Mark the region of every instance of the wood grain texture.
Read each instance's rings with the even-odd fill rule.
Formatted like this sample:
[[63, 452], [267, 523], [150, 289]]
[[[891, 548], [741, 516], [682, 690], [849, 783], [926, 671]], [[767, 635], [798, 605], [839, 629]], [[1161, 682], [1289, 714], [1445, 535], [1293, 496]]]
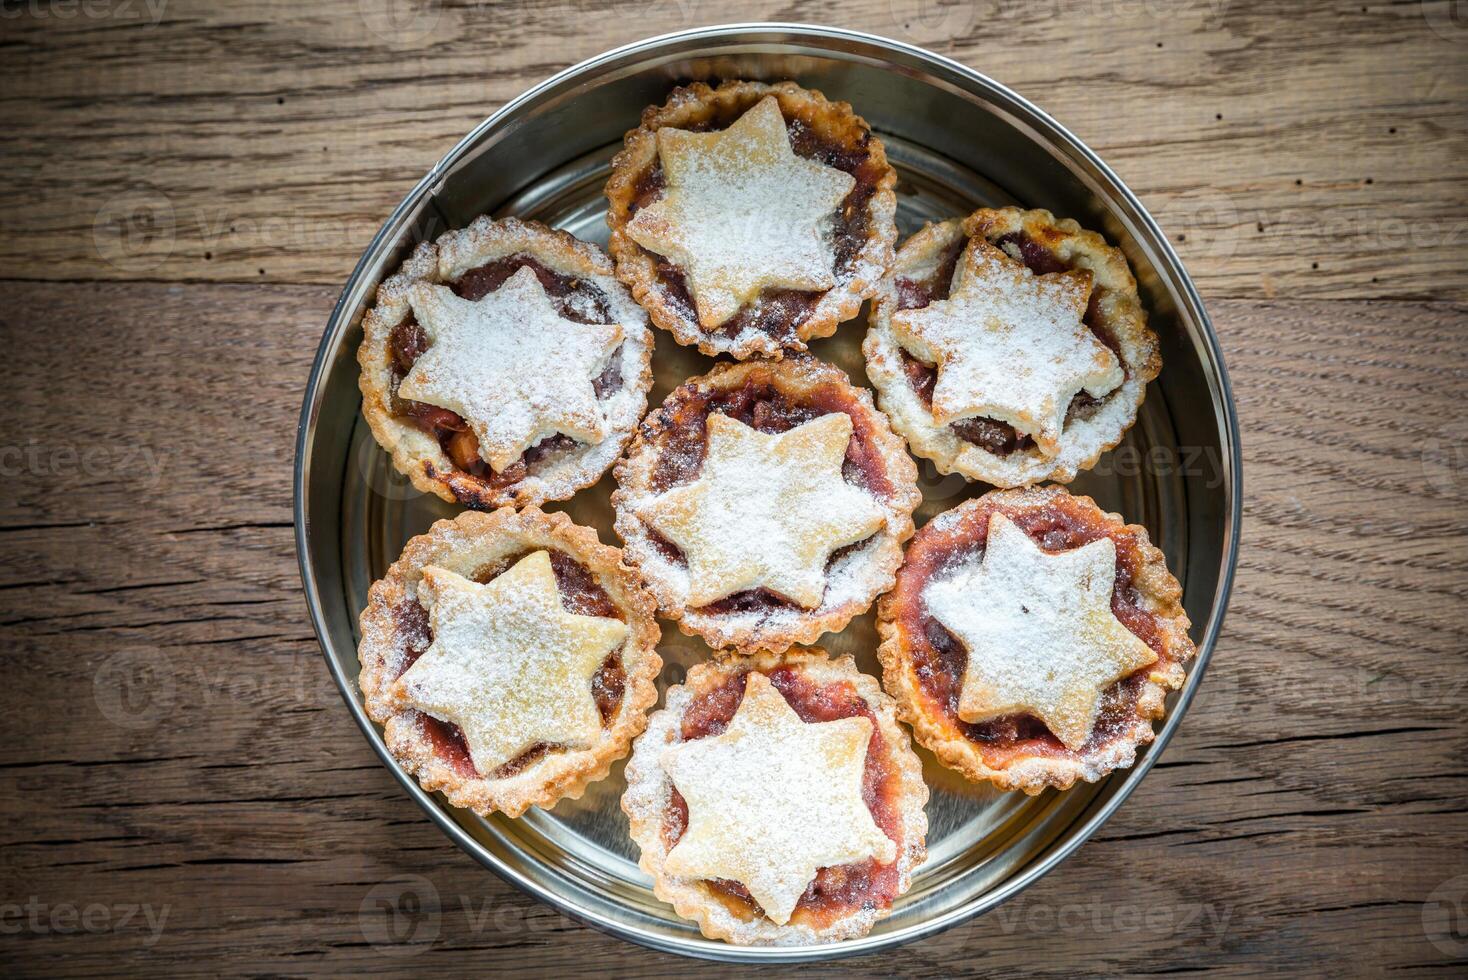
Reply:
[[[576, 60], [648, 33], [739, 17], [832, 22], [920, 42], [984, 70], [1041, 103], [1110, 161], [1170, 230], [1209, 301], [1233, 375], [1244, 436], [1247, 517], [1235, 599], [1204, 688], [1163, 760], [1103, 832], [1053, 874], [998, 911], [917, 945], [813, 971], [838, 976], [1133, 972], [1456, 974], [1468, 963], [1468, 943], [1431, 943], [1425, 922], [1468, 892], [1468, 419], [1468, 277], [1463, 268], [1468, 30], [1448, 4], [1246, 3], [1241, 0], [918, 3], [901, 0], [725, 6], [698, 0], [637, 4], [347, 0], [309, 4], [59, 0], [0, 10], [0, 255], [0, 330], [11, 380], [0, 416], [0, 967], [6, 975], [432, 973], [687, 975], [689, 962], [640, 950], [569, 921], [500, 882], [451, 845], [398, 789], [352, 724], [321, 660], [300, 593], [290, 526], [290, 461], [301, 389], [337, 288], [381, 219], [429, 165], [478, 119], [531, 83]], [[709, 976], [753, 973], [699, 965]]]
[[[499, 882], [447, 842], [396, 787], [342, 709], [307, 624], [290, 542], [289, 445], [313, 343], [334, 295], [320, 286], [13, 284], [0, 286], [5, 336], [29, 336], [10, 364], [21, 383], [0, 411], [4, 432], [33, 434], [32, 463], [5, 456], [8, 495], [0, 512], [0, 638], [9, 682], [0, 698], [0, 842], [7, 903], [46, 903], [0, 953], [10, 971], [57, 975], [108, 969], [268, 973], [454, 970], [577, 970], [590, 960], [638, 975], [683, 975], [687, 963], [636, 949], [568, 921]], [[1468, 607], [1468, 442], [1460, 406], [1468, 393], [1467, 308], [1446, 304], [1235, 301], [1215, 303], [1214, 314], [1234, 367], [1249, 479], [1245, 542], [1234, 606], [1201, 696], [1156, 771], [1093, 843], [1013, 904], [951, 932], [884, 957], [843, 963], [827, 972], [940, 976], [976, 970], [1353, 970], [1442, 966], [1451, 960], [1423, 934], [1424, 898], [1468, 868], [1464, 844], [1467, 735], [1462, 654]], [[141, 912], [123, 927], [59, 935], [47, 915], [96, 904], [114, 916], [133, 904], [168, 914], [156, 936]], [[425, 896], [424, 912], [397, 920], [409, 942], [384, 946], [388, 921], [374, 902], [402, 903], [404, 889]]]
[[1452, 0], [1379, 4], [1285, 0], [871, 0], [723, 5], [707, 0], [586, 1], [342, 0], [312, 4], [194, 0], [54, 0], [68, 15], [9, 14], [1, 21], [0, 110], [8, 129], [0, 160], [9, 178], [0, 189], [0, 258], [13, 277], [338, 283], [400, 197], [471, 127], [532, 82], [609, 47], [661, 32], [735, 19], [802, 20], [851, 27], [922, 44], [983, 70], [1042, 105], [1111, 163], [1172, 235], [1204, 293], [1210, 296], [1340, 298], [1468, 298], [1458, 273], [1468, 237], [1468, 138], [1462, 108], [1468, 95], [1468, 27]]

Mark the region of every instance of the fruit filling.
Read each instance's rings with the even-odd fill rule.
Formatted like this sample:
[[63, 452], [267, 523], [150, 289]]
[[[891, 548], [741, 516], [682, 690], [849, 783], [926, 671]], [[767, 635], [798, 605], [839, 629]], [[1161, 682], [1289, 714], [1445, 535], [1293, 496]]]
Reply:
[[[484, 483], [489, 489], [499, 490], [522, 481], [538, 462], [554, 452], [572, 449], [578, 442], [565, 434], [555, 434], [528, 448], [520, 459], [497, 474], [480, 456], [478, 441], [463, 418], [451, 410], [399, 397], [398, 386], [430, 344], [426, 333], [410, 311], [388, 336], [391, 362], [391, 403], [393, 414], [434, 437], [457, 469]], [[552, 270], [528, 254], [518, 253], [469, 270], [447, 286], [462, 299], [477, 300], [497, 290], [520, 268], [530, 267], [561, 317], [580, 323], [611, 323], [607, 296], [594, 282]], [[604, 399], [622, 387], [620, 347], [613, 354], [605, 371], [592, 382], [597, 399]]]
[[[817, 723], [862, 715], [872, 721], [873, 733], [866, 753], [862, 796], [877, 826], [901, 848], [904, 830], [897, 801], [901, 781], [874, 713], [848, 680], [820, 684], [793, 667], [780, 667], [768, 673], [769, 679], [805, 723]], [[790, 921], [819, 930], [860, 908], [888, 908], [897, 896], [901, 877], [896, 861], [883, 865], [870, 858], [863, 862], [820, 869], [798, 902]], [[693, 699], [683, 719], [681, 738], [686, 741], [722, 734], [743, 700], [747, 672], [736, 675]], [[765, 915], [743, 884], [722, 879], [708, 880], [707, 887], [734, 913], [748, 920]], [[671, 850], [686, 830], [688, 818], [687, 802], [674, 787], [664, 817], [662, 832], [666, 846]]]
[[[562, 603], [568, 611], [580, 615], [626, 619], [623, 614], [589, 568], [567, 553], [547, 548]], [[472, 762], [461, 728], [421, 712], [413, 712], [423, 734], [433, 746], [435, 755], [462, 777], [471, 779], [482, 777]], [[413, 598], [407, 597], [393, 610], [398, 630], [406, 640], [406, 653], [395, 676], [400, 676], [428, 649], [433, 639], [428, 612]], [[619, 651], [614, 651], [602, 663], [592, 678], [592, 691], [604, 728], [612, 723], [621, 705], [625, 691], [626, 673]], [[484, 777], [492, 779], [506, 778], [521, 771], [557, 747], [541, 742]], [[468, 577], [481, 584], [486, 584], [532, 552], [527, 549], [475, 569]]]
[[[832, 412], [845, 412], [852, 419], [853, 431], [842, 467], [845, 481], [865, 489], [880, 497], [889, 498], [896, 492], [876, 444], [876, 433], [871, 416], [844, 385], [826, 384], [796, 394], [781, 390], [771, 374], [753, 370], [739, 388], [688, 387], [673, 393], [658, 414], [655, 433], [657, 461], [649, 483], [656, 494], [695, 480], [700, 473], [707, 444], [706, 421], [711, 414], [724, 414], [764, 433], [780, 433]], [[714, 614], [754, 612], [769, 608], [793, 606], [789, 600], [762, 589], [733, 594], [702, 609]], [[678, 547], [647, 525], [649, 540], [665, 559], [682, 565], [687, 561]], [[833, 552], [827, 564], [828, 570], [843, 557], [866, 543], [858, 542]]]
[[1137, 703], [1148, 673], [1178, 662], [1163, 642], [1162, 619], [1147, 610], [1134, 583], [1146, 562], [1139, 540], [1127, 529], [1102, 523], [1084, 506], [1071, 498], [1058, 498], [1037, 508], [999, 508], [1047, 552], [1071, 551], [1108, 535], [1116, 546], [1116, 574], [1110, 607], [1118, 620], [1159, 654], [1157, 664], [1117, 682], [1104, 693], [1094, 731], [1078, 753], [1067, 749], [1040, 720], [1027, 714], [1015, 714], [980, 723], [964, 723], [958, 716], [958, 702], [968, 654], [960, 642], [928, 613], [923, 595], [928, 583], [958, 566], [982, 557], [994, 504], [985, 502], [957, 521], [927, 525], [913, 541], [892, 597], [897, 622], [909, 641], [914, 677], [934, 708], [962, 735], [980, 747], [989, 766], [1001, 769], [1018, 758], [1035, 756], [1069, 758], [1095, 751], [1121, 732], [1135, 716]]
[[[838, 279], [852, 271], [870, 235], [869, 205], [886, 169], [870, 152], [871, 134], [864, 132], [841, 141], [818, 131], [809, 120], [790, 115], [790, 109], [782, 104], [793, 152], [803, 158], [813, 160], [850, 174], [856, 180], [835, 218], [832, 234], [835, 255], [834, 270]], [[716, 336], [736, 336], [751, 328], [785, 343], [797, 339], [799, 330], [825, 292], [767, 288], [757, 299], [711, 333]], [[682, 267], [662, 256], [647, 252], [656, 262], [659, 285], [685, 318], [698, 323], [695, 306]], [[634, 198], [628, 208], [628, 218], [662, 197], [666, 186], [662, 164], [656, 159], [639, 177]], [[722, 131], [732, 124], [759, 99], [753, 96], [747, 105], [711, 107], [708, 119], [677, 123], [677, 129], [700, 132]]]
[[[983, 417], [960, 419], [949, 426], [959, 438], [1000, 457], [1035, 449], [1034, 440], [1004, 421]], [[960, 238], [949, 246], [932, 274], [924, 279], [897, 278], [898, 309], [917, 309], [947, 298], [958, 259], [966, 242]], [[992, 242], [1012, 255], [1016, 250], [1026, 266], [1037, 275], [1065, 271], [1068, 267], [1050, 251], [1021, 233], [1015, 232], [1001, 236]], [[907, 380], [925, 407], [931, 408], [933, 393], [937, 380], [937, 369], [902, 350], [902, 364]], [[1125, 371], [1126, 365], [1113, 338], [1105, 331], [1099, 304], [1100, 287], [1093, 289], [1083, 321], [1093, 334], [1116, 353]], [[1092, 418], [1105, 402], [1082, 391], [1075, 395], [1067, 411], [1066, 424]]]

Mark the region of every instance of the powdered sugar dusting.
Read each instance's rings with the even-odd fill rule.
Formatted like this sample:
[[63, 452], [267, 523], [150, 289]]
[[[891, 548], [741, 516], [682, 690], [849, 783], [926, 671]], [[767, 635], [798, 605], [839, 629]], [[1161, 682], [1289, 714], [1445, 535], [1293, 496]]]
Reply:
[[[481, 509], [512, 503], [519, 506], [569, 498], [578, 488], [592, 484], [620, 455], [644, 412], [652, 377], [649, 363], [652, 340], [647, 314], [614, 275], [611, 260], [595, 246], [535, 222], [512, 217], [496, 220], [481, 215], [464, 228], [446, 232], [433, 242], [421, 242], [400, 269], [378, 287], [375, 304], [363, 317], [363, 341], [358, 351], [364, 412], [375, 437], [392, 456], [393, 463], [419, 490], [461, 502], [467, 493]], [[559, 276], [584, 281], [595, 290], [576, 289], [563, 300], [583, 313], [587, 295], [599, 292], [606, 305], [589, 320], [619, 325], [625, 334], [605, 369], [621, 382], [593, 388], [605, 425], [605, 435], [596, 442], [562, 440], [529, 458], [522, 457], [525, 475], [496, 489], [457, 470], [436, 435], [397, 415], [393, 395], [394, 375], [391, 346], [393, 330], [412, 312], [407, 296], [417, 285], [454, 283], [467, 273], [515, 255], [527, 255]]]
[[[852, 387], [841, 369], [798, 354], [779, 361], [719, 365], [710, 374], [689, 381], [670, 395], [662, 408], [649, 417], [632, 449], [616, 469], [618, 488], [613, 497], [617, 531], [625, 543], [624, 556], [639, 567], [664, 612], [679, 621], [680, 630], [701, 636], [714, 648], [735, 647], [746, 653], [762, 648], [784, 650], [794, 643], [812, 643], [822, 632], [841, 629], [892, 584], [902, 560], [901, 544], [913, 533], [912, 511], [921, 498], [915, 485], [916, 470], [898, 438], [872, 404], [869, 392]], [[771, 384], [795, 405], [804, 404], [818, 387], [834, 384], [847, 407], [840, 411], [860, 434], [862, 453], [878, 460], [886, 482], [880, 488], [841, 476], [850, 490], [863, 495], [881, 512], [882, 520], [867, 537], [829, 553], [824, 570], [825, 589], [816, 606], [809, 608], [764, 596], [750, 605], [737, 600], [705, 606], [691, 605], [689, 568], [682, 552], [662, 541], [642, 515], [659, 494], [657, 477], [665, 453], [687, 440], [665, 438], [671, 424], [691, 399], [706, 397], [710, 390], [733, 392], [748, 384]], [[679, 472], [700, 473], [701, 460]]]
[[[897, 722], [894, 703], [882, 691], [876, 680], [858, 672], [850, 657], [829, 660], [819, 649], [804, 649], [780, 655], [764, 652], [747, 657], [728, 657], [693, 666], [685, 683], [668, 689], [664, 709], [653, 713], [643, 736], [637, 742], [626, 770], [627, 787], [621, 805], [630, 818], [632, 837], [641, 850], [641, 867], [654, 877], [654, 892], [684, 917], [697, 919], [705, 935], [741, 944], [798, 945], [836, 941], [866, 934], [891, 908], [883, 902], [862, 902], [843, 906], [837, 919], [813, 922], [797, 912], [785, 925], [776, 925], [769, 917], [738, 912], [711, 893], [705, 879], [673, 875], [665, 863], [670, 851], [682, 838], [669, 835], [673, 782], [662, 763], [669, 750], [694, 743], [683, 740], [683, 724], [699, 697], [715, 690], [745, 671], [766, 674], [780, 668], [794, 669], [805, 680], [818, 684], [849, 683], [870, 709], [883, 738], [877, 741], [898, 773], [900, 787], [889, 803], [899, 811], [902, 830], [894, 859], [900, 880], [898, 895], [909, 888], [913, 868], [923, 860], [927, 820], [922, 808], [929, 796], [920, 761], [912, 751], [906, 734]], [[792, 826], [820, 829], [825, 821], [802, 815]], [[773, 849], [767, 836], [759, 848]]]
[[672, 747], [662, 754], [662, 765], [689, 806], [689, 827], [667, 857], [668, 872], [684, 877], [729, 879], [743, 883], [773, 922], [784, 925], [818, 869], [873, 858], [884, 863], [896, 859], [896, 845], [878, 828], [862, 797], [863, 766], [873, 726], [861, 716], [806, 725], [762, 673], [750, 672], [741, 706], [723, 734]]
[[981, 416], [1000, 420], [1033, 437], [1040, 450], [1051, 457], [1061, 451], [1061, 432], [1069, 404], [1080, 390], [1099, 398], [1115, 390], [1125, 379], [1119, 360], [1083, 323], [1092, 280], [1088, 272], [1064, 272], [1038, 276], [981, 239], [974, 239], [966, 249], [956, 271], [950, 297], [922, 308], [891, 313], [890, 325], [899, 342], [921, 360], [938, 365], [938, 380], [932, 396], [931, 414], [936, 423], [945, 425], [962, 418]]
[[638, 212], [626, 226], [626, 233], [642, 246], [676, 261], [684, 269], [702, 327], [714, 330], [767, 288], [822, 290], [834, 286], [834, 215], [856, 181], [850, 174], [794, 154], [777, 99], [768, 95], [721, 133], [696, 133], [670, 128], [659, 129], [656, 139], [668, 186], [662, 198]]
[[739, 592], [763, 587], [808, 609], [820, 604], [826, 588], [825, 566], [832, 551], [865, 538], [883, 525], [885, 515], [870, 495], [845, 482], [840, 471], [853, 428], [850, 416], [833, 412], [779, 434], [766, 434], [719, 413], [707, 420], [708, 443], [701, 475], [694, 483], [676, 488], [650, 501], [638, 513], [685, 554], [690, 605], [704, 605]]
[[1046, 553], [1003, 513], [995, 513], [990, 520], [986, 548], [981, 558], [969, 560], [928, 587], [925, 600], [930, 613], [963, 644], [969, 653], [957, 712], [964, 721], [979, 722], [1009, 714], [1028, 713], [1038, 717], [1069, 748], [1077, 750], [1090, 739], [1105, 691], [1116, 681], [1156, 661], [1156, 653], [1114, 617], [1110, 603], [1115, 580], [1115, 546], [1110, 538], [1102, 538], [1075, 550]]
[[618, 324], [581, 324], [560, 317], [530, 268], [521, 268], [497, 290], [476, 301], [462, 299], [444, 287], [420, 282], [408, 289], [408, 302], [432, 342], [400, 384], [402, 397], [450, 409], [463, 417], [479, 440], [481, 454], [496, 472], [501, 472], [538, 441], [560, 432], [586, 443], [601, 442], [608, 430], [592, 384], [626, 335]]
[[629, 628], [621, 620], [568, 614], [562, 606], [548, 553], [537, 550], [486, 585], [477, 584], [453, 572], [433, 566], [424, 568], [417, 599], [429, 612], [434, 642], [398, 679], [395, 686], [405, 704], [461, 727], [475, 768], [484, 776], [540, 743], [576, 748], [588, 746], [600, 731], [600, 716], [591, 693], [591, 677], [606, 657], [626, 640]]

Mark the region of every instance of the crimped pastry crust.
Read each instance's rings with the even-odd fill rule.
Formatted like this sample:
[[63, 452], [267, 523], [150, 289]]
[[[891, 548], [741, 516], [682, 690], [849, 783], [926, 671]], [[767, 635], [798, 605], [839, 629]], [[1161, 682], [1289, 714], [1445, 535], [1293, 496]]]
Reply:
[[[636, 574], [622, 563], [619, 550], [600, 544], [594, 530], [573, 524], [565, 514], [504, 508], [491, 513], [464, 512], [452, 520], [437, 521], [426, 534], [412, 538], [386, 575], [372, 586], [360, 619], [359, 680], [368, 716], [383, 726], [385, 743], [404, 770], [417, 776], [425, 791], [442, 791], [451, 804], [487, 816], [496, 810], [514, 818], [531, 806], [548, 808], [561, 798], [579, 798], [588, 784], [606, 776], [612, 763], [626, 754], [632, 738], [644, 729], [647, 709], [656, 702], [655, 679], [663, 664], [655, 649], [660, 637], [653, 599], [641, 588]], [[394, 682], [406, 668], [410, 640], [394, 611], [415, 602], [423, 566], [434, 565], [470, 577], [479, 568], [524, 552], [541, 549], [563, 552], [589, 571], [622, 614], [630, 630], [620, 653], [625, 677], [622, 701], [594, 744], [587, 749], [551, 751], [504, 779], [466, 778], [438, 756], [416, 719], [417, 712], [394, 696]]]
[[898, 574], [896, 587], [879, 601], [877, 627], [882, 640], [878, 652], [883, 668], [883, 686], [898, 702], [900, 715], [912, 728], [915, 738], [945, 764], [975, 781], [989, 781], [1001, 789], [1037, 794], [1048, 787], [1067, 789], [1079, 780], [1095, 782], [1113, 770], [1133, 765], [1137, 748], [1154, 740], [1153, 721], [1164, 717], [1166, 693], [1180, 688], [1186, 677], [1184, 665], [1197, 651], [1187, 632], [1191, 624], [1181, 604], [1182, 588], [1168, 569], [1161, 550], [1152, 545], [1144, 527], [1125, 524], [1120, 515], [1102, 511], [1090, 497], [1071, 495], [1061, 486], [992, 491], [938, 516], [921, 530], [908, 549], [910, 559], [933, 535], [957, 529], [990, 507], [1011, 516], [1024, 511], [1044, 507], [1056, 500], [1074, 504], [1095, 526], [1133, 542], [1142, 561], [1131, 583], [1156, 625], [1158, 661], [1147, 669], [1132, 713], [1103, 740], [1090, 742], [1083, 750], [1032, 754], [999, 763], [985, 753], [985, 745], [965, 737], [957, 721], [920, 684], [913, 658], [913, 641], [903, 622], [903, 614], [920, 602], [927, 583], [910, 582], [911, 560]]
[[[928, 225], [904, 242], [874, 301], [870, 328], [863, 345], [868, 375], [878, 392], [878, 402], [917, 455], [932, 460], [940, 471], [1003, 487], [1028, 486], [1047, 480], [1066, 483], [1096, 464], [1101, 454], [1117, 445], [1134, 422], [1148, 385], [1162, 369], [1157, 337], [1147, 326], [1133, 275], [1121, 251], [1070, 219], [1057, 219], [1048, 210], [981, 209], [966, 217]], [[1101, 408], [1090, 418], [1068, 420], [1061, 436], [1061, 452], [1050, 458], [1034, 446], [1001, 456], [959, 437], [950, 426], [935, 424], [931, 410], [917, 394], [903, 368], [903, 351], [890, 322], [898, 307], [898, 278], [925, 279], [935, 273], [941, 257], [959, 240], [981, 237], [992, 243], [1011, 233], [1020, 233], [1068, 268], [1089, 270], [1093, 277], [1093, 298], [1106, 334], [1111, 338], [1126, 377], [1122, 385], [1103, 399]]]
[[[610, 251], [616, 262], [616, 273], [658, 326], [670, 332], [680, 345], [695, 346], [709, 357], [727, 353], [739, 359], [757, 356], [780, 358], [786, 350], [805, 351], [809, 340], [832, 335], [840, 324], [857, 316], [864, 301], [872, 297], [891, 262], [896, 239], [896, 173], [886, 161], [884, 146], [847, 102], [829, 102], [819, 91], [807, 90], [788, 80], [774, 84], [733, 80], [713, 88], [701, 82], [674, 89], [664, 105], [645, 108], [639, 127], [626, 133], [624, 148], [615, 156], [606, 190], [609, 205]], [[836, 285], [825, 292], [786, 342], [749, 327], [734, 335], [707, 331], [672, 295], [658, 273], [659, 258], [626, 235], [625, 226], [632, 217], [641, 179], [658, 161], [656, 131], [663, 127], [696, 128], [728, 113], [741, 113], [768, 95], [775, 96], [786, 120], [798, 119], [824, 137], [849, 146], [864, 146], [869, 161], [880, 173], [874, 192], [866, 203], [867, 240], [845, 267], [836, 269]]]
[[[610, 467], [626, 445], [645, 409], [652, 382], [651, 361], [653, 342], [646, 315], [614, 276], [611, 260], [596, 246], [534, 221], [480, 216], [464, 229], [447, 232], [432, 243], [422, 242], [398, 271], [378, 287], [375, 304], [363, 317], [363, 341], [358, 351], [363, 413], [376, 440], [390, 455], [395, 468], [408, 477], [416, 489], [462, 505], [487, 510], [506, 505], [533, 505], [570, 498], [576, 491], [595, 482]], [[522, 252], [558, 274], [592, 282], [604, 293], [613, 322], [621, 324], [626, 337], [615, 357], [623, 384], [598, 400], [605, 414], [608, 434], [601, 442], [552, 451], [531, 465], [522, 479], [499, 488], [457, 468], [434, 437], [392, 412], [391, 331], [409, 315], [408, 288], [416, 282], [448, 283], [481, 266]]]
[[860, 908], [819, 930], [794, 921], [781, 926], [765, 918], [744, 919], [735, 914], [700, 880], [675, 878], [662, 870], [670, 849], [661, 832], [673, 785], [659, 763], [662, 751], [681, 741], [681, 723], [687, 710], [697, 696], [720, 686], [733, 676], [752, 670], [767, 674], [781, 667], [792, 666], [817, 683], [848, 681], [873, 712], [901, 787], [894, 802], [902, 822], [903, 840], [896, 859], [900, 877], [898, 895], [909, 890], [913, 870], [924, 861], [927, 818], [924, 809], [929, 797], [920, 762], [904, 729], [897, 722], [896, 704], [882, 691], [876, 679], [859, 672], [850, 656], [833, 659], [821, 647], [796, 648], [777, 654], [765, 650], [748, 657], [726, 653], [692, 667], [685, 682], [668, 690], [664, 707], [651, 715], [647, 731], [638, 739], [625, 771], [627, 787], [621, 804], [630, 821], [630, 834], [641, 850], [640, 867], [653, 878], [656, 897], [671, 904], [680, 916], [695, 921], [705, 936], [741, 945], [807, 945], [860, 937], [890, 913], [890, 908]]
[[[914, 533], [912, 515], [922, 497], [916, 485], [916, 467], [865, 389], [853, 387], [842, 370], [807, 355], [794, 355], [783, 360], [717, 364], [708, 374], [691, 379], [670, 394], [662, 407], [647, 416], [626, 455], [613, 470], [617, 485], [611, 499], [615, 512], [615, 527], [624, 544], [623, 559], [640, 571], [648, 588], [658, 599], [661, 615], [676, 620], [684, 634], [701, 636], [713, 648], [782, 650], [794, 644], [813, 642], [825, 632], [839, 631], [891, 586], [902, 559], [902, 544]], [[653, 488], [653, 477], [661, 452], [660, 443], [682, 401], [702, 392], [735, 390], [746, 384], [768, 383], [796, 403], [827, 386], [835, 386], [845, 397], [858, 432], [864, 429], [892, 487], [889, 495], [872, 495], [886, 514], [884, 527], [834, 562], [829, 569], [826, 592], [820, 606], [808, 610], [789, 605], [773, 606], [759, 613], [688, 608], [687, 570], [657, 548], [648, 525], [637, 515], [640, 508], [660, 493]]]

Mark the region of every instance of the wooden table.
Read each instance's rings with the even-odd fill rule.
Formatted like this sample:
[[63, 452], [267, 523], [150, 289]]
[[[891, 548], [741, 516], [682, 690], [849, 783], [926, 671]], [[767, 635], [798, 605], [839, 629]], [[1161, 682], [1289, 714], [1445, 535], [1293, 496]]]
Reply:
[[[1154, 773], [1101, 834], [1045, 880], [999, 911], [896, 953], [831, 966], [829, 974], [1122, 971], [1359, 972], [1409, 969], [1443, 977], [1468, 964], [1468, 615], [1468, 306], [1468, 28], [1459, 3], [1103, 0], [867, 0], [730, 6], [691, 0], [487, 4], [470, 0], [257, 0], [8, 0], [0, 13], [0, 317], [9, 385], [0, 410], [0, 649], [6, 676], [0, 699], [0, 962], [8, 974], [405, 972], [572, 971], [681, 976], [694, 967], [581, 928], [498, 881], [434, 830], [376, 761], [331, 685], [306, 617], [292, 546], [290, 475], [296, 416], [310, 360], [338, 288], [377, 226], [428, 166], [492, 109], [556, 69], [636, 37], [737, 17], [838, 23], [923, 44], [981, 69], [1040, 103], [1109, 161], [1170, 232], [1208, 302], [1232, 370], [1245, 441], [1246, 525], [1234, 603], [1203, 692]], [[410, 941], [386, 945], [385, 899]], [[418, 913], [404, 895], [437, 893]]]

